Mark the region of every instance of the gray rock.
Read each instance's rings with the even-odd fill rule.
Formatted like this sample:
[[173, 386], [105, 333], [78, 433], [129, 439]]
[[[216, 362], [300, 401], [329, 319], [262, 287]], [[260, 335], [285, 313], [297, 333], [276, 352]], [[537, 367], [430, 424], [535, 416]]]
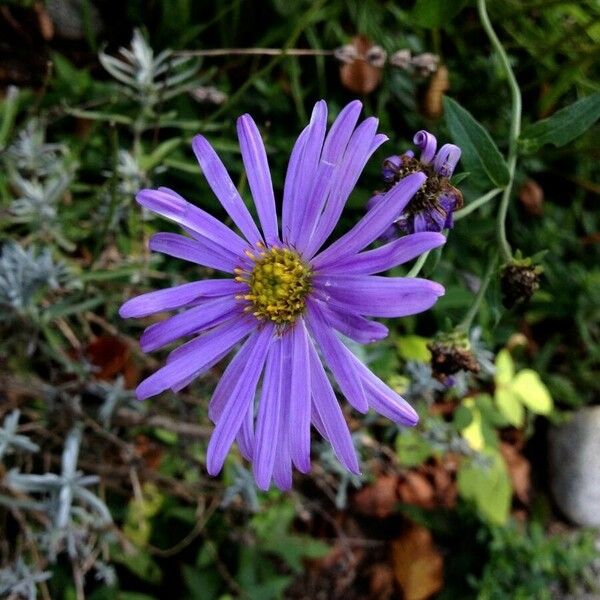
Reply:
[[590, 407], [578, 410], [569, 422], [551, 429], [549, 435], [550, 480], [553, 496], [560, 510], [574, 523], [584, 526], [600, 526], [600, 407]]

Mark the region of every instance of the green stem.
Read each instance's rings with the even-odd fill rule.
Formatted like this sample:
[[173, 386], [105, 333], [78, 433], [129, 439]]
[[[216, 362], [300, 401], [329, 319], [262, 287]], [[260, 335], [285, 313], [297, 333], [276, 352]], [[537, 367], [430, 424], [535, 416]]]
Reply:
[[468, 205], [454, 213], [454, 221], [457, 221], [465, 217], [474, 211], [494, 198], [503, 191], [503, 188], [495, 188], [471, 202]]
[[415, 263], [406, 276], [407, 277], [416, 277], [419, 273], [424, 265], [431, 251], [428, 251], [419, 256], [419, 257]]
[[490, 282], [496, 266], [497, 258], [497, 254], [494, 253], [488, 264], [488, 266], [474, 301], [463, 319], [456, 329], [459, 329], [465, 332], [468, 332], [475, 317], [479, 311], [482, 302]]
[[522, 101], [520, 90], [507, 55], [490, 22], [486, 6], [486, 0], [477, 0], [478, 12], [484, 29], [493, 47], [498, 54], [509, 84], [511, 95], [511, 120], [509, 136], [509, 147], [507, 157], [507, 164], [509, 172], [509, 181], [504, 189], [499, 208], [497, 220], [497, 235], [503, 257], [509, 261], [512, 257], [512, 252], [506, 237], [506, 218], [514, 180], [517, 156], [517, 147], [521, 126]]

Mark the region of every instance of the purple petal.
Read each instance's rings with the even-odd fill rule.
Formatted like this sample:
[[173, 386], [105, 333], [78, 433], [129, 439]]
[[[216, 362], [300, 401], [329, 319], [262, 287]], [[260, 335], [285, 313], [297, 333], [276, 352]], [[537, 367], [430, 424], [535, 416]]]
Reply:
[[249, 184], [265, 238], [268, 244], [279, 241], [277, 217], [272, 182], [266, 153], [262, 139], [255, 123], [250, 115], [246, 114], [237, 119], [237, 130], [243, 160]]
[[354, 132], [349, 142], [342, 161], [335, 171], [331, 184], [331, 192], [306, 251], [307, 256], [312, 256], [322, 245], [334, 229], [339, 219], [348, 198], [355, 186], [367, 162], [377, 147], [387, 139], [385, 136], [376, 136], [375, 132], [378, 125], [377, 119], [371, 117], [362, 122]]
[[246, 416], [242, 422], [241, 428], [236, 438], [239, 449], [243, 457], [250, 462], [252, 462], [254, 455], [254, 404], [252, 401], [247, 409]]
[[345, 106], [333, 124], [325, 140], [317, 174], [306, 204], [300, 236], [297, 242], [297, 248], [301, 251], [305, 250], [316, 224], [317, 219], [320, 215], [326, 202], [332, 186], [332, 176], [341, 161], [359, 116], [362, 106], [359, 101], [354, 101]]
[[409, 403], [390, 388], [380, 379], [376, 376], [357, 358], [353, 356], [354, 366], [359, 373], [367, 395], [370, 407], [380, 414], [397, 423], [409, 426], [414, 426], [418, 422], [419, 418], [416, 412]]
[[367, 344], [387, 337], [389, 331], [387, 327], [381, 323], [370, 321], [359, 315], [346, 310], [342, 311], [337, 310], [321, 302], [315, 300], [323, 313], [326, 320], [331, 326], [344, 335], [357, 342]]
[[335, 276], [317, 276], [313, 279], [315, 290], [319, 291], [322, 298], [334, 300], [334, 306], [346, 306], [348, 310], [368, 316], [383, 317], [400, 317], [419, 313], [430, 308], [444, 292], [444, 287], [435, 282], [418, 278], [394, 278], [390, 277], [353, 275], [347, 276]]
[[219, 420], [226, 404], [239, 378], [239, 375], [247, 361], [250, 354], [258, 338], [256, 333], [249, 337], [245, 344], [239, 349], [221, 376], [209, 403], [208, 412], [209, 418], [215, 423]]
[[426, 177], [423, 173], [415, 173], [406, 177], [388, 191], [382, 201], [369, 211], [358, 224], [311, 261], [315, 268], [320, 269], [344, 257], [358, 252], [378, 238], [391, 224], [402, 211], [412, 197], [425, 181]]
[[233, 273], [235, 268], [240, 266], [240, 260], [236, 255], [229, 253], [229, 256], [222, 250], [218, 252], [198, 240], [189, 238], [175, 233], [163, 233], [154, 234], [150, 239], [149, 246], [151, 250], [207, 267], [219, 270], [224, 272]]
[[316, 302], [308, 302], [308, 309], [309, 318], [308, 323], [312, 334], [319, 346], [328, 365], [331, 370], [340, 389], [349, 402], [358, 412], [365, 413], [368, 409], [368, 404], [360, 381], [352, 365], [351, 358], [352, 354], [337, 337], [334, 331], [327, 323], [325, 318]]
[[282, 344], [288, 343], [292, 346], [290, 372], [289, 402], [290, 406], [290, 421], [293, 425], [290, 432], [290, 450], [292, 461], [301, 472], [308, 473], [311, 467], [310, 456], [310, 412], [311, 408], [310, 393], [310, 377], [307, 333], [303, 319], [298, 319], [291, 332], [283, 335]]
[[209, 443], [206, 456], [207, 470], [210, 475], [217, 475], [222, 467], [227, 454], [247, 414], [248, 408], [253, 401], [259, 379], [262, 372], [268, 350], [275, 330], [274, 326], [266, 325], [256, 333], [256, 340], [239, 375], [238, 379], [217, 422]]
[[192, 230], [223, 248], [236, 254], [243, 254], [244, 250], [248, 248], [248, 244], [231, 230], [211, 215], [188, 202], [175, 192], [166, 188], [160, 188], [159, 190], [143, 189], [136, 195], [136, 199], [139, 204], [160, 215], [182, 226]]
[[424, 130], [420, 130], [415, 135], [413, 139], [414, 144], [421, 150], [420, 160], [423, 164], [427, 164], [431, 163], [435, 156], [437, 145], [437, 140], [432, 134]]
[[[292, 425], [290, 422], [290, 412], [289, 393], [286, 393], [284, 385], [280, 385], [280, 392], [281, 396], [279, 401], [281, 413], [279, 431], [274, 433], [277, 437], [276, 443], [277, 447], [275, 461], [273, 471], [273, 481], [279, 489], [286, 491], [290, 489], [292, 485], [292, 465], [289, 442], [290, 428]], [[291, 361], [291, 349], [289, 344], [281, 344], [280, 351], [281, 355], [280, 359], [282, 364], [282, 379], [285, 375], [285, 365], [289, 365]]]
[[150, 352], [162, 347], [180, 338], [215, 326], [232, 317], [234, 312], [241, 313], [241, 308], [234, 296], [214, 299], [169, 318], [162, 322], [151, 325], [146, 329], [140, 339], [140, 346], [144, 352]]
[[196, 135], [192, 141], [193, 150], [210, 187], [225, 210], [242, 233], [253, 246], [263, 240], [250, 213], [222, 162], [208, 141], [201, 135]]
[[256, 326], [255, 321], [249, 318], [236, 318], [187, 343], [187, 352], [168, 363], [149, 377], [140, 383], [136, 390], [137, 398], [142, 400], [160, 393], [201, 371], [203, 367], [220, 354], [230, 349]]
[[266, 363], [256, 425], [256, 443], [253, 467], [254, 475], [259, 488], [265, 490], [269, 488], [276, 457], [279, 432], [282, 426], [281, 421], [282, 416], [281, 406], [283, 379], [284, 375], [280, 340], [276, 339], [271, 345]]
[[422, 211], [414, 215], [413, 228], [415, 233], [427, 232], [429, 228], [427, 220], [425, 211]]
[[324, 437], [330, 442], [335, 453], [339, 460], [347, 469], [356, 474], [361, 474], [355, 450], [349, 430], [338, 402], [315, 349], [311, 342], [309, 348], [312, 395], [314, 408], [318, 417], [319, 427], [324, 429]]
[[238, 293], [240, 283], [231, 279], [211, 279], [184, 284], [169, 288], [146, 293], [131, 299], [124, 303], [119, 310], [121, 318], [143, 317], [154, 313], [173, 310], [204, 299]]
[[439, 233], [426, 232], [405, 236], [378, 248], [336, 261], [320, 272], [324, 275], [331, 274], [341, 274], [346, 275], [357, 274], [368, 275], [388, 270], [413, 259], [427, 251], [440, 246], [446, 242], [446, 237]]
[[311, 120], [298, 158], [294, 157], [294, 171], [291, 172], [292, 160], [288, 169], [289, 181], [286, 175], [284, 194], [284, 206], [287, 201], [290, 205], [288, 222], [284, 223], [284, 233], [290, 232], [287, 238], [290, 243], [295, 244], [299, 238], [307, 199], [316, 176], [319, 161], [323, 144], [327, 122], [327, 104], [322, 100], [316, 103], [311, 116]]
[[434, 170], [442, 177], [451, 177], [460, 158], [461, 154], [461, 149], [457, 146], [453, 144], [444, 144], [435, 157], [434, 166]]
[[307, 139], [310, 134], [312, 124], [309, 124], [300, 134], [296, 141], [292, 150], [286, 174], [284, 186], [282, 209], [282, 238], [285, 242], [289, 242], [292, 234], [292, 221], [295, 217], [296, 213], [299, 208], [296, 198], [298, 197], [298, 189], [301, 178], [302, 159], [305, 145]]

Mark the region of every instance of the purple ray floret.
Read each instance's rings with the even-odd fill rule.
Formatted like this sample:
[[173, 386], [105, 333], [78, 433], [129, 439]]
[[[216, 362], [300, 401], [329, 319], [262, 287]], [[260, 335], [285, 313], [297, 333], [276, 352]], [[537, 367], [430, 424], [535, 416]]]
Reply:
[[[139, 385], [136, 392], [141, 400], [168, 390], [179, 391], [229, 355], [234, 354], [211, 399], [207, 414], [216, 425], [207, 450], [207, 471], [215, 476], [221, 469], [234, 440], [245, 458], [252, 461], [258, 487], [267, 490], [272, 483], [283, 490], [291, 487], [293, 466], [305, 473], [311, 469], [310, 442], [312, 426], [331, 444], [342, 466], [358, 474], [360, 465], [332, 382], [359, 413], [373, 409], [397, 423], [412, 427], [419, 419], [413, 408], [374, 374], [352, 353], [342, 336], [366, 344], [386, 337], [388, 329], [370, 317], [398, 317], [426, 311], [445, 292], [441, 284], [418, 278], [390, 278], [377, 275], [445, 243], [444, 235], [430, 232], [416, 233], [374, 249], [369, 246], [386, 231], [427, 179], [423, 172], [410, 173], [392, 187], [360, 222], [340, 238], [324, 248], [339, 219], [348, 198], [370, 156], [387, 138], [377, 132], [377, 120], [369, 117], [359, 124], [360, 102], [348, 103], [328, 130], [326, 102], [319, 101], [292, 151], [283, 193], [281, 222], [278, 217], [267, 155], [257, 126], [249, 115], [240, 116], [237, 127], [242, 157], [258, 218], [255, 222], [216, 152], [202, 135], [194, 137], [193, 150], [212, 190], [235, 225], [235, 231], [168, 188], [140, 190], [136, 198], [142, 206], [180, 225], [185, 235], [161, 232], [151, 237], [150, 249], [224, 273], [226, 278], [207, 279], [148, 293], [126, 301], [119, 312], [124, 319], [180, 309], [180, 313], [148, 327], [140, 339], [143, 351], [154, 351], [184, 337], [192, 338], [170, 352], [166, 364]], [[428, 133], [415, 141], [437, 173], [450, 174], [458, 158], [451, 148], [443, 147], [437, 154]]]

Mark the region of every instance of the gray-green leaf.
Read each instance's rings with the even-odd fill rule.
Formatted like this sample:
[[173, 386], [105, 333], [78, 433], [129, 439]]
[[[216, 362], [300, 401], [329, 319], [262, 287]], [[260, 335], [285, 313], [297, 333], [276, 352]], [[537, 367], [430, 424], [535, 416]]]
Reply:
[[541, 120], [526, 127], [520, 136], [520, 143], [523, 151], [533, 152], [545, 144], [551, 144], [557, 147], [563, 146], [581, 135], [593, 125], [600, 117], [600, 92], [583, 98], [568, 106], [558, 111], [548, 118]]
[[465, 170], [471, 172], [474, 180], [478, 176], [487, 176], [489, 180], [499, 187], [507, 185], [509, 178], [509, 171], [503, 157], [489, 134], [483, 127], [470, 113], [451, 98], [444, 97], [444, 106], [446, 121], [454, 142], [462, 149], [461, 161]]

